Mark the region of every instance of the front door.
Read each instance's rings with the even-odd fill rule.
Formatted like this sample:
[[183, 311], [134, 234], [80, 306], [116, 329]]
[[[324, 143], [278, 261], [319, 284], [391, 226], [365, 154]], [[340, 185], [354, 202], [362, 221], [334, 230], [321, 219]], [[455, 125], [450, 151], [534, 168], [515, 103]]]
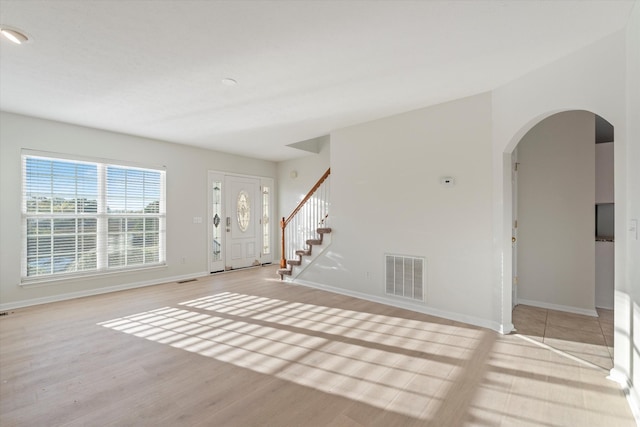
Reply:
[[256, 178], [227, 175], [225, 179], [226, 195], [226, 217], [224, 222], [226, 235], [226, 255], [225, 270], [247, 267], [255, 265], [260, 265], [261, 249], [260, 222], [262, 214], [262, 201], [260, 197], [260, 180]]

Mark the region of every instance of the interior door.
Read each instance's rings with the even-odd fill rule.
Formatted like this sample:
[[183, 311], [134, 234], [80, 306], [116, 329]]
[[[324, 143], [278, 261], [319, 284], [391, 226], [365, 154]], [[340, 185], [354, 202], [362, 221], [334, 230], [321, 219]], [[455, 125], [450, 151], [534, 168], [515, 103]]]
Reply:
[[261, 216], [262, 206], [260, 196], [260, 180], [255, 178], [234, 176], [225, 176], [226, 196], [225, 200], [227, 216], [225, 219], [226, 245], [225, 270], [247, 267], [254, 265], [260, 265], [260, 250], [261, 240], [259, 224]]

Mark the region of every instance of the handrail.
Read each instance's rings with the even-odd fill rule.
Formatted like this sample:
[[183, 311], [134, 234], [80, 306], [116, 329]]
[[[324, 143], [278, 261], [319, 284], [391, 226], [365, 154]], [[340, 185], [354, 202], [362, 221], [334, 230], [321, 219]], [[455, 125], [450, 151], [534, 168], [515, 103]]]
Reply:
[[[280, 223], [281, 228], [282, 232], [281, 253], [280, 268], [286, 268], [287, 262], [285, 249], [285, 230], [287, 226], [293, 219], [298, 213], [307, 203], [326, 180], [329, 176], [331, 170], [330, 167], [316, 183], [307, 194], [286, 219], [283, 217]], [[326, 215], [322, 220], [326, 219]]]
[[[298, 205], [284, 222], [285, 227], [289, 223], [302, 207], [312, 196], [320, 186], [327, 178], [330, 174], [331, 169], [329, 168], [312, 188]], [[284, 221], [284, 216], [283, 219]]]

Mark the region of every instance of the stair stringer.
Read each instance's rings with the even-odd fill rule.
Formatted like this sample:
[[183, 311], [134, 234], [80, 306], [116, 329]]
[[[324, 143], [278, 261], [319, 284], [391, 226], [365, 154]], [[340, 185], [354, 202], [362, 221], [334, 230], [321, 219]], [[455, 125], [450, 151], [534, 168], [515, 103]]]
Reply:
[[305, 255], [301, 257], [301, 265], [290, 265], [291, 271], [292, 271], [290, 275], [283, 275], [283, 281], [289, 282], [293, 282], [296, 278], [306, 270], [312, 266], [320, 255], [331, 245], [332, 240], [331, 233], [324, 234], [322, 244], [318, 245], [313, 245], [312, 251], [311, 255]]

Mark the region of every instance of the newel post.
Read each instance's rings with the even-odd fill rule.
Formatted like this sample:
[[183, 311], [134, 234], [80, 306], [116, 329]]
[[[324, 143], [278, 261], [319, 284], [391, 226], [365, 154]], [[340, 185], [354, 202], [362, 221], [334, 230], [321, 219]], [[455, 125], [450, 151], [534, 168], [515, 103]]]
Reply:
[[286, 268], [287, 264], [286, 265], [285, 250], [285, 231], [286, 225], [285, 218], [283, 217], [280, 223], [282, 234], [281, 239], [282, 237], [281, 244], [281, 253], [280, 268]]

